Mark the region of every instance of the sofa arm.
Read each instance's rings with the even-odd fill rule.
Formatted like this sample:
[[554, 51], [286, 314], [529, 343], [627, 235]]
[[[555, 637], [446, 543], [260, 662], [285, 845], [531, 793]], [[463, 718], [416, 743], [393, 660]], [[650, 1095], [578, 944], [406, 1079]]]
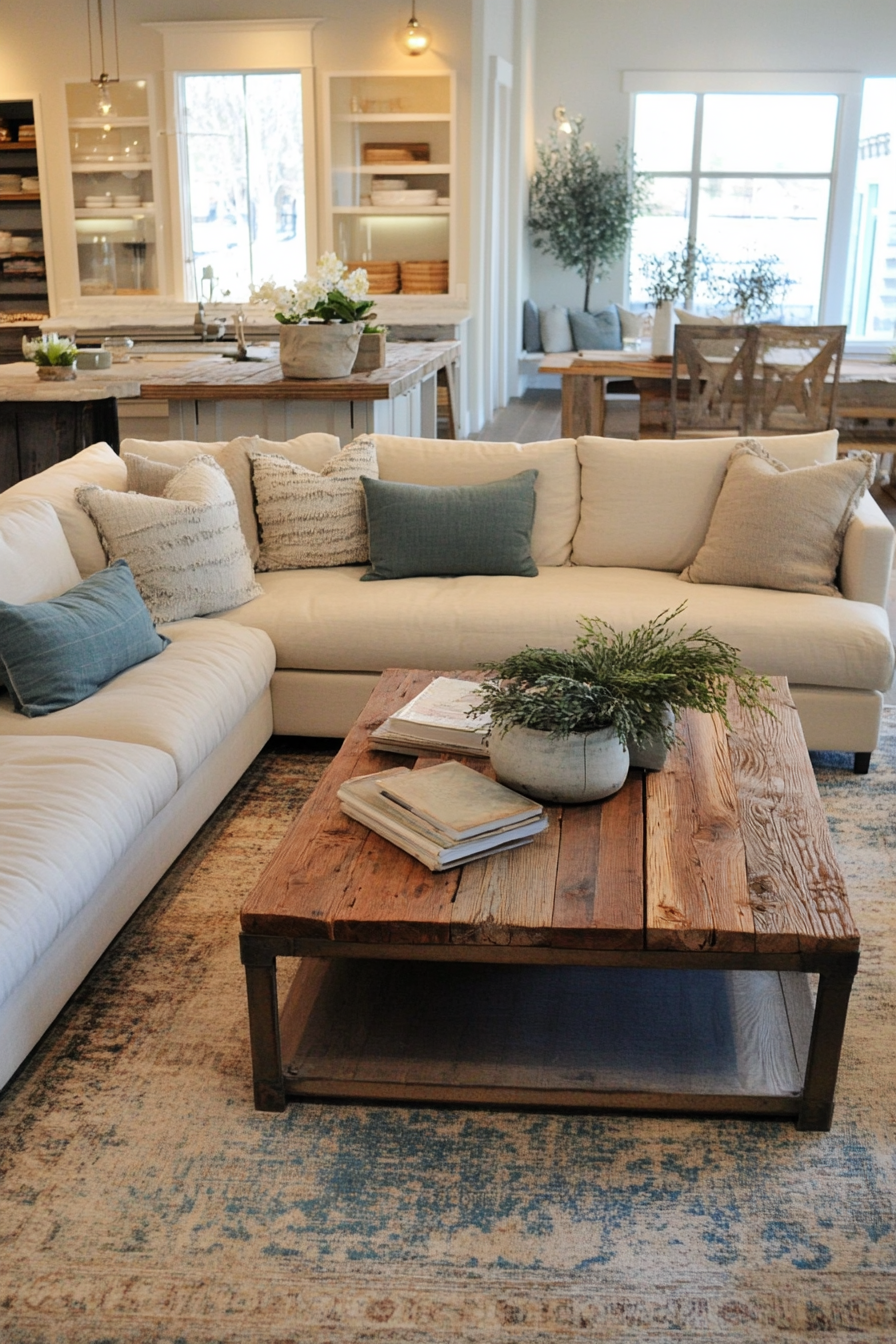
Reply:
[[867, 602], [886, 607], [896, 539], [896, 532], [875, 501], [866, 493], [861, 500], [845, 534], [840, 566], [840, 587], [844, 597], [850, 600]]

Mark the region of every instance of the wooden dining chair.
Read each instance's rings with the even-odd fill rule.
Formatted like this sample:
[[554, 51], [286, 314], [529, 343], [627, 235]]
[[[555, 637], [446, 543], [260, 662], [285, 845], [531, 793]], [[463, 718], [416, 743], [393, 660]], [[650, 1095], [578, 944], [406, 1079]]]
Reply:
[[768, 435], [833, 429], [836, 415], [840, 375], [846, 336], [846, 326], [784, 326], [761, 324], [758, 329], [759, 345], [750, 410], [749, 430], [753, 433]]
[[[749, 417], [759, 333], [755, 326], [713, 324], [704, 326], [690, 323], [676, 326], [672, 368], [670, 434], [674, 440], [680, 431], [691, 437], [705, 435], [737, 435], [746, 433]], [[681, 401], [678, 393], [681, 378]]]

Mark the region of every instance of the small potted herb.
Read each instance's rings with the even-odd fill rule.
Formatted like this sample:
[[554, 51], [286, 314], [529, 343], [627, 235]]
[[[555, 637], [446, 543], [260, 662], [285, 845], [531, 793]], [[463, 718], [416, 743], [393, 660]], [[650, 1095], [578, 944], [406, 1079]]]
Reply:
[[65, 381], [74, 379], [76, 375], [75, 360], [79, 350], [74, 342], [68, 338], [52, 333], [29, 340], [26, 336], [22, 338], [22, 350], [24, 358], [36, 365], [38, 378], [44, 381]]
[[569, 651], [529, 647], [497, 663], [483, 666], [490, 676], [484, 681], [476, 712], [487, 711], [491, 716], [490, 758], [500, 781], [549, 802], [584, 802], [607, 796], [622, 787], [630, 764], [659, 769], [675, 738], [674, 715], [685, 708], [720, 714], [725, 722], [729, 687], [748, 711], [767, 710], [760, 695], [770, 682], [741, 666], [738, 650], [704, 629], [689, 632], [672, 624], [684, 609], [684, 604], [624, 634], [597, 618], [579, 618], [580, 633]]

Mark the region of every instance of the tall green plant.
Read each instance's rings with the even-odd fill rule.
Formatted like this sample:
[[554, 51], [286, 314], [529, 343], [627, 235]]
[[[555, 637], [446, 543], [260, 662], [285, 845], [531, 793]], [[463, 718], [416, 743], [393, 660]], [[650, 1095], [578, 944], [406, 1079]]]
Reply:
[[535, 247], [555, 258], [563, 268], [576, 271], [585, 281], [584, 309], [588, 309], [592, 284], [606, 275], [613, 264], [622, 257], [636, 217], [646, 206], [648, 188], [646, 176], [634, 172], [633, 163], [619, 144], [615, 164], [605, 168], [592, 143], [582, 141], [584, 117], [571, 118], [571, 132], [562, 134], [552, 127], [547, 143], [538, 142], [538, 165], [530, 181], [530, 206], [528, 222]]

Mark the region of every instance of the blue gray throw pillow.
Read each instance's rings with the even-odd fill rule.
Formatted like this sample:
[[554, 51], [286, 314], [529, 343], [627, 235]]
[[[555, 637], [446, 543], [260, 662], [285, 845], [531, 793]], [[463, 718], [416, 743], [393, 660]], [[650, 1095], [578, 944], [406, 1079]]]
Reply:
[[10, 692], [15, 710], [29, 717], [39, 717], [82, 701], [117, 674], [161, 652], [171, 641], [157, 633], [126, 561], [118, 560], [54, 599], [22, 605], [0, 602], [0, 681]]
[[569, 319], [576, 350], [622, 350], [622, 337], [619, 313], [616, 306], [612, 304], [596, 312], [570, 309]]
[[533, 577], [539, 573], [531, 555], [531, 533], [534, 519], [537, 470], [531, 469], [497, 482], [462, 486], [431, 486], [361, 478], [366, 497], [371, 569], [361, 577], [365, 580], [384, 580], [419, 576], [450, 577], [466, 575], [510, 575]]

